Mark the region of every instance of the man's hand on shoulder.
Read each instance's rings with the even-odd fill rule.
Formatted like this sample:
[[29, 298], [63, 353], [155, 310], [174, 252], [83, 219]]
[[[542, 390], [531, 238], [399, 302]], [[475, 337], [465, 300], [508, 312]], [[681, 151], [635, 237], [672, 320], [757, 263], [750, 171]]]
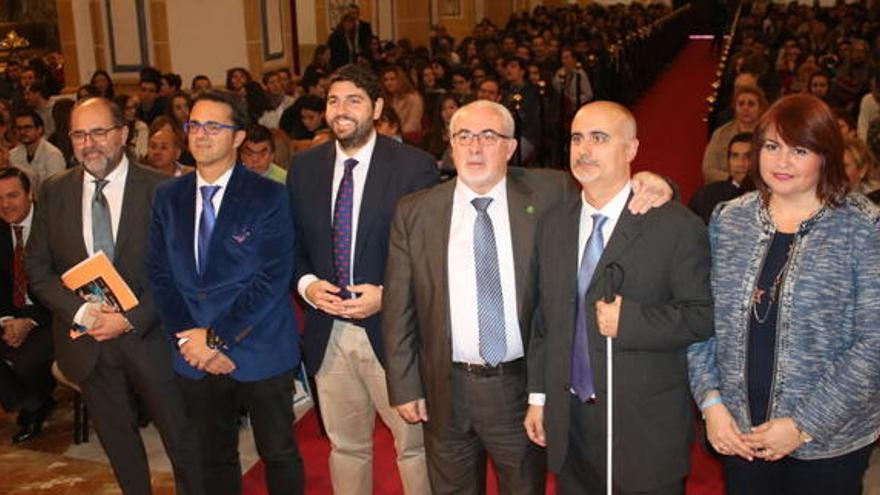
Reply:
[[673, 190], [669, 183], [662, 177], [656, 174], [649, 172], [644, 171], [634, 174], [631, 180], [633, 192], [633, 196], [628, 206], [631, 213], [636, 214], [643, 214], [654, 208], [661, 206], [673, 198]]

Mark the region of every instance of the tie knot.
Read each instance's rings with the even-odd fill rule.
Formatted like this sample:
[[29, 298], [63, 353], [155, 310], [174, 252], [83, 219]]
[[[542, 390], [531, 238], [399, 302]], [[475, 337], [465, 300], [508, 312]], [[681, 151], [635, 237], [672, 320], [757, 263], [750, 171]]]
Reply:
[[212, 201], [214, 195], [219, 191], [220, 187], [221, 186], [214, 185], [210, 186], [201, 186], [200, 189], [203, 201], [210, 202]]
[[103, 190], [103, 189], [108, 183], [108, 181], [104, 179], [95, 179], [94, 181], [96, 189], [94, 194], [102, 194]]
[[344, 161], [345, 171], [346, 173], [350, 173], [353, 169], [359, 162], [355, 159], [353, 158], [349, 158]]
[[485, 213], [487, 210], [490, 204], [494, 199], [490, 197], [477, 197], [479, 198], [474, 198], [471, 202], [475, 209], [480, 213]]
[[608, 219], [608, 217], [597, 213], [592, 215], [593, 225], [593, 229], [592, 227], [593, 232], [600, 230]]

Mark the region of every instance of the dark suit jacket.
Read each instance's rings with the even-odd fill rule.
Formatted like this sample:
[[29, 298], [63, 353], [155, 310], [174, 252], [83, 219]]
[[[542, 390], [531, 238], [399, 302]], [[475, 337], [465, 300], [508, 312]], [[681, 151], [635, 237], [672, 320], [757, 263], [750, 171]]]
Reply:
[[[291, 369], [299, 362], [298, 333], [289, 292], [290, 278], [293, 271], [294, 234], [287, 194], [283, 186], [252, 172], [237, 163], [227, 185], [211, 238], [207, 262], [200, 274], [196, 267], [194, 251], [195, 206], [198, 196], [195, 173], [174, 178], [158, 187], [154, 201], [148, 265], [157, 309], [170, 338], [176, 339], [175, 333], [197, 327], [211, 328], [230, 348], [226, 353], [237, 365], [231, 377], [240, 381], [253, 381], [269, 378]], [[206, 374], [189, 366], [178, 352], [174, 352], [174, 368], [179, 373], [194, 380]]]
[[740, 196], [749, 190], [735, 185], [730, 179], [723, 181], [719, 181], [704, 185], [695, 192], [688, 204], [688, 208], [700, 217], [707, 226], [715, 208], [719, 203], [733, 199]]
[[38, 301], [29, 283], [28, 288], [28, 295], [33, 304], [28, 304], [19, 309], [13, 305], [14, 289], [14, 252], [12, 227], [4, 222], [0, 222], [0, 316], [11, 316], [15, 318], [28, 318], [33, 320], [41, 331], [51, 331], [49, 324], [51, 320], [51, 313]]
[[[587, 292], [587, 304], [590, 309], [602, 297], [606, 266], [615, 261], [623, 268], [623, 279], [619, 294], [623, 296], [618, 336], [614, 341], [614, 477], [625, 491], [647, 491], [681, 479], [688, 473], [688, 456], [693, 427], [692, 406], [688, 389], [686, 349], [689, 344], [708, 338], [713, 334], [712, 303], [709, 278], [710, 260], [706, 229], [699, 219], [678, 203], [670, 202], [639, 217], [624, 209], [601, 257]], [[578, 261], [578, 230], [581, 201], [579, 196], [552, 213], [543, 224], [538, 243], [539, 314], [536, 319], [529, 351], [529, 392], [546, 393], [544, 420], [550, 469], [559, 472], [565, 459], [569, 439], [571, 358], [576, 312]], [[587, 436], [597, 447], [591, 452], [593, 465], [603, 472], [606, 397], [605, 338], [598, 333], [594, 311], [588, 311], [589, 345], [601, 421], [596, 421]]]
[[[344, 31], [340, 29], [335, 29], [331, 34], [328, 39], [327, 45], [331, 52], [331, 66], [334, 70], [342, 66], [355, 62], [355, 53], [348, 44]], [[357, 44], [357, 39], [353, 41]]]
[[[408, 196], [399, 203], [392, 227], [384, 299], [382, 327], [387, 359], [386, 371], [391, 405], [398, 405], [422, 398], [427, 399], [430, 421], [440, 428], [449, 420], [452, 355], [450, 312], [448, 297], [448, 245], [454, 192], [457, 182], [453, 180], [431, 189]], [[573, 191], [568, 175], [556, 172], [510, 168], [507, 175], [507, 196], [514, 262], [518, 316], [524, 350], [528, 349], [530, 324], [537, 301], [537, 262], [535, 246], [537, 228], [541, 220], [554, 204]]]
[[[399, 199], [405, 195], [438, 183], [439, 177], [433, 158], [427, 153], [378, 134], [360, 206], [353, 266], [353, 282], [382, 285], [384, 281], [389, 232], [392, 215]], [[334, 277], [331, 236], [332, 187], [335, 158], [335, 140], [294, 155], [290, 164], [287, 182], [290, 193], [298, 239], [294, 286], [303, 275], [311, 273], [319, 278], [332, 281]], [[305, 323], [305, 359], [310, 374], [315, 374], [322, 363], [334, 318], [306, 304]], [[366, 328], [373, 349], [381, 362], [383, 358], [378, 314], [355, 323]]]
[[[84, 301], [72, 291], [63, 286], [60, 277], [67, 270], [88, 257], [82, 234], [82, 210], [83, 168], [79, 166], [57, 174], [43, 183], [27, 248], [26, 269], [33, 293], [49, 308], [53, 315], [53, 332], [56, 358], [64, 375], [75, 382], [80, 382], [90, 374], [98, 357], [99, 343], [87, 335], [74, 340], [68, 336], [75, 314]], [[132, 333], [123, 338], [155, 338], [154, 332], [161, 324], [156, 316], [145, 265], [150, 217], [150, 203], [155, 187], [167, 177], [140, 166], [130, 160], [115, 247], [114, 265], [139, 299], [139, 304], [124, 314], [134, 327]]]

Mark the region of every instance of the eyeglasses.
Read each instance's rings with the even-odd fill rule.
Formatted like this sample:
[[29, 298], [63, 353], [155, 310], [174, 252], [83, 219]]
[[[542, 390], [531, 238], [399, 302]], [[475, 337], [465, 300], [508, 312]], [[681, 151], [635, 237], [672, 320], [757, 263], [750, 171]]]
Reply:
[[106, 128], [94, 128], [88, 131], [80, 130], [72, 131], [68, 134], [72, 142], [77, 143], [81, 143], [85, 142], [87, 138], [91, 138], [95, 142], [102, 142], [106, 141], [109, 132], [119, 128], [122, 126], [113, 126]]
[[466, 130], [462, 130], [454, 134], [452, 137], [454, 144], [465, 147], [469, 146], [476, 140], [480, 145], [489, 147], [497, 145], [501, 139], [510, 139], [513, 137], [511, 136], [504, 135], [492, 130], [487, 129], [478, 133], [474, 133]]
[[225, 130], [236, 130], [238, 126], [219, 123], [214, 121], [202, 122], [191, 120], [183, 123], [183, 131], [188, 134], [197, 132], [202, 130], [209, 135], [216, 135]]

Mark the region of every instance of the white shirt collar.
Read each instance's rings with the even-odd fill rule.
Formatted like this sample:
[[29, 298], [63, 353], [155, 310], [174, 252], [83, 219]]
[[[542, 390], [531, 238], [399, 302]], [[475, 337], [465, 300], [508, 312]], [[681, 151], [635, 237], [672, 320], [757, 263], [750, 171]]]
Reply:
[[581, 197], [583, 210], [586, 215], [591, 215], [598, 213], [610, 219], [617, 220], [620, 216], [628, 201], [630, 193], [632, 189], [631, 182], [627, 181], [625, 185], [621, 189], [608, 203], [598, 210], [587, 202], [582, 192]]
[[474, 191], [459, 178], [456, 179], [455, 194], [454, 201], [469, 204], [474, 198], [483, 197], [489, 197], [493, 198], [493, 203], [497, 203], [506, 201], [506, 175], [485, 194], [479, 194]]
[[342, 164], [347, 158], [353, 158], [358, 161], [358, 165], [368, 165], [373, 154], [377, 138], [377, 133], [374, 129], [370, 137], [364, 146], [353, 155], [349, 156], [342, 148], [338, 140], [335, 141], [336, 153], [336, 164]]
[[[120, 180], [124, 180], [127, 176], [129, 166], [129, 162], [127, 157], [124, 153], [118, 165], [106, 176], [105, 176], [103, 180], [107, 181], [108, 185], [113, 184]], [[83, 166], [84, 174], [84, 181], [92, 186], [98, 178], [93, 175]]]
[[233, 171], [236, 165], [234, 165], [225, 172], [212, 183], [207, 182], [201, 175], [197, 170], [196, 174], [197, 180], [197, 190], [203, 186], [219, 186], [223, 189], [225, 189], [231, 177]]
[[31, 226], [34, 212], [34, 204], [35, 203], [31, 202], [30, 209], [28, 213], [24, 219], [20, 222], [16, 224], [13, 224], [13, 226], [18, 225], [23, 226], [25, 231], [29, 230]]

